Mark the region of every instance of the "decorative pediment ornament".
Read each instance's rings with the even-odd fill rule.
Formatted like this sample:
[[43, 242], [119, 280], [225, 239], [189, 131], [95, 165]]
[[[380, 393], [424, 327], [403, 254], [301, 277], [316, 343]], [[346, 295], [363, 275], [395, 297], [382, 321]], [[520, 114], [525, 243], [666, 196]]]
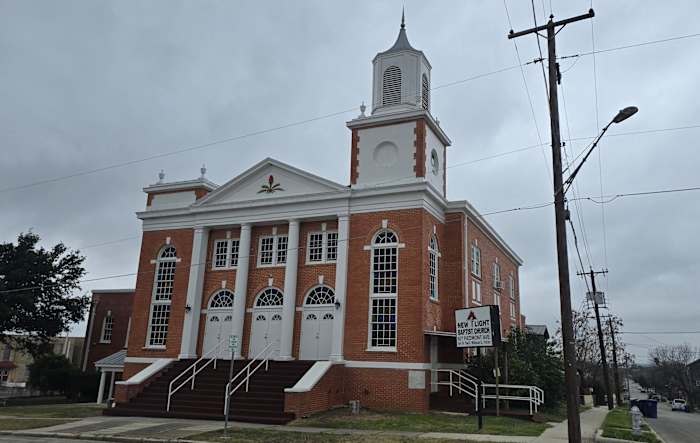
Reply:
[[266, 184], [261, 185], [261, 189], [257, 192], [260, 193], [273, 193], [277, 191], [284, 191], [284, 189], [280, 187], [280, 183], [274, 183], [274, 179], [273, 175], [269, 175], [268, 179], [268, 183]]

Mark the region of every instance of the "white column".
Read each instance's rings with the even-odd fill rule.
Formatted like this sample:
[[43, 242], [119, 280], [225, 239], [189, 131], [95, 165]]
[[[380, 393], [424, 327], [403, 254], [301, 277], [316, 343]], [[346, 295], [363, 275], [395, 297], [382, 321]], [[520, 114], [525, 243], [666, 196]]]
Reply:
[[197, 358], [197, 351], [196, 349], [200, 318], [204, 275], [207, 265], [207, 261], [208, 229], [201, 227], [195, 227], [194, 231], [192, 252], [189, 273], [189, 277], [186, 301], [186, 305], [190, 307], [189, 312], [185, 312], [183, 324], [181, 347], [179, 359]]
[[335, 312], [333, 324], [333, 333], [331, 349], [330, 360], [339, 361], [343, 361], [343, 347], [346, 304], [347, 282], [349, 227], [349, 215], [341, 215], [338, 219], [338, 240], [336, 264], [335, 298], [339, 305]]
[[285, 271], [283, 307], [279, 360], [292, 360], [292, 348], [294, 333], [296, 294], [298, 263], [299, 237], [299, 222], [296, 220], [290, 220], [288, 234], [288, 247]]
[[111, 376], [109, 388], [108, 392], [107, 401], [110, 401], [113, 397], [113, 392], [115, 381], [115, 371], [111, 371]]
[[97, 399], [96, 403], [100, 405], [103, 401], [103, 395], [106, 379], [106, 374], [107, 373], [102, 370], [101, 371], [100, 381], [99, 385]]
[[[239, 255], [237, 269], [236, 271], [233, 308], [233, 313], [232, 334], [239, 336], [239, 343], [242, 343], [243, 332], [246, 304], [247, 285], [251, 250], [251, 225], [246, 223], [241, 225], [239, 243]], [[233, 359], [241, 359], [241, 345], [236, 350]]]

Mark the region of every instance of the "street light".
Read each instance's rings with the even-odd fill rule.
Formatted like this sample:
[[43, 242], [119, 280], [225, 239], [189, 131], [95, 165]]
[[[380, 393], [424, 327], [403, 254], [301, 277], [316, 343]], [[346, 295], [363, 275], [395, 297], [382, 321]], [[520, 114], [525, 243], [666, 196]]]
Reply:
[[562, 187], [566, 187], [563, 192], [565, 193], [571, 185], [575, 177], [589, 156], [593, 151], [604, 134], [613, 123], [619, 123], [629, 118], [638, 112], [638, 108], [634, 106], [629, 106], [619, 111], [617, 115], [604, 127], [582, 160], [573, 172], [565, 182]]

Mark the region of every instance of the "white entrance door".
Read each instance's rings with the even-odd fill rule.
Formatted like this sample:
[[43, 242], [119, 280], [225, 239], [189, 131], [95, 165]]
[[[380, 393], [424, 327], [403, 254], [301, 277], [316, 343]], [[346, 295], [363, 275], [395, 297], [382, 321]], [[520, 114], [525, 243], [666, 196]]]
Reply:
[[275, 343], [271, 346], [270, 351], [278, 354], [281, 335], [282, 309], [253, 309], [250, 342], [249, 358], [253, 358], [263, 351], [268, 344]]
[[333, 310], [305, 309], [302, 313], [300, 360], [326, 360], [330, 357], [334, 315]]
[[[221, 312], [211, 311], [207, 313], [207, 319], [203, 344], [203, 356], [215, 347], [223, 340], [227, 340], [232, 331], [232, 314], [225, 312]], [[219, 358], [230, 359], [231, 355], [227, 342], [220, 345], [217, 353]], [[214, 358], [214, 355], [209, 356]]]

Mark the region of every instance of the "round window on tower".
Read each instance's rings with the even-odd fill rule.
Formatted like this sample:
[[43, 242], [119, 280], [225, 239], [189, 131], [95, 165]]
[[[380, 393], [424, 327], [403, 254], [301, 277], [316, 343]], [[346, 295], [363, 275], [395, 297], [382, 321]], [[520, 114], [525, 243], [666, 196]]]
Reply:
[[431, 168], [434, 175], [438, 175], [439, 169], [439, 159], [437, 151], [434, 148], [431, 153]]

